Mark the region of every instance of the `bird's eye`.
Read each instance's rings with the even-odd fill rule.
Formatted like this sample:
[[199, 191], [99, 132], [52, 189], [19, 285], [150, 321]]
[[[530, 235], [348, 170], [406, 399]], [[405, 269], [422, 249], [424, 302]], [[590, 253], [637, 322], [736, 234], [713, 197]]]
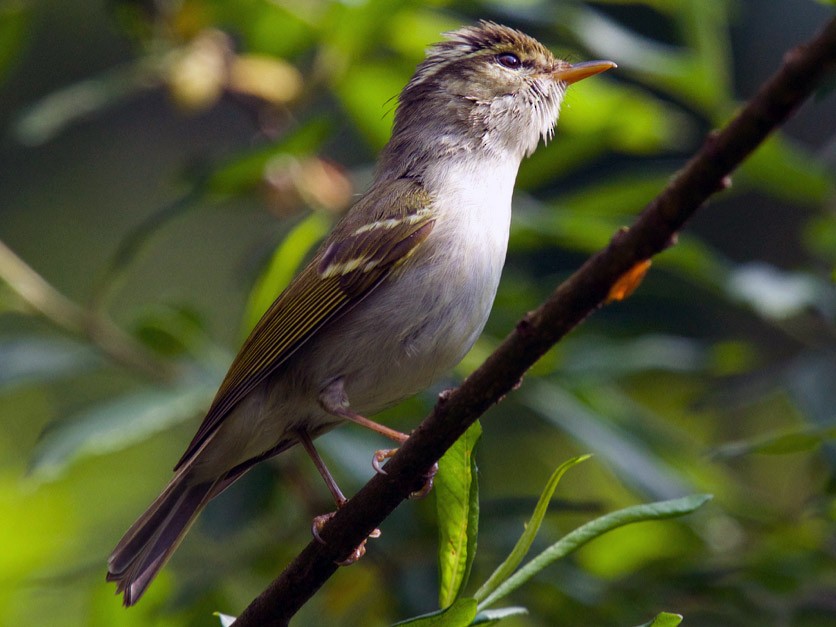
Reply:
[[517, 69], [521, 66], [521, 62], [520, 58], [516, 55], [512, 53], [501, 53], [496, 56], [496, 61], [501, 65], [506, 68], [511, 69]]

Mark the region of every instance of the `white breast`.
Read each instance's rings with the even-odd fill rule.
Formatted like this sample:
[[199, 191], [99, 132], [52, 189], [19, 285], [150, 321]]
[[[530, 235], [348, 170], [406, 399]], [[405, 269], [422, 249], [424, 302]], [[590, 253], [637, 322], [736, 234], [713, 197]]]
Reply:
[[471, 347], [482, 331], [491, 309], [506, 255], [511, 213], [511, 197], [519, 161], [497, 161], [487, 165], [483, 159], [478, 168], [470, 161], [459, 161], [454, 165], [442, 164], [425, 174], [425, 186], [433, 192], [437, 218], [431, 235], [397, 277], [381, 285], [366, 302], [349, 315], [343, 330], [360, 344], [361, 337], [373, 329], [376, 342], [362, 351], [353, 351], [353, 365], [364, 362], [361, 368], [352, 368], [346, 379], [349, 400], [358, 411], [373, 412], [424, 389], [455, 366]]

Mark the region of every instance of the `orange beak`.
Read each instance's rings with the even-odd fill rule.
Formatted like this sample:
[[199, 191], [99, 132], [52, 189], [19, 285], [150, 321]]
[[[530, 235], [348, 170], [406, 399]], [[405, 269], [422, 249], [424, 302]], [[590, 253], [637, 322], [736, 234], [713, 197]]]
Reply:
[[616, 67], [615, 62], [600, 60], [572, 64], [568, 64], [553, 72], [552, 76], [556, 80], [569, 84], [573, 83]]

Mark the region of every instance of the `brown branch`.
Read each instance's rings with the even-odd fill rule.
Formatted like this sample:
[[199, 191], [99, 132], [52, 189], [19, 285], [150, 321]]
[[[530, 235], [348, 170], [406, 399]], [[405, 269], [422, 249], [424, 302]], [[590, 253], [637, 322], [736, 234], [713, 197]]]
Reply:
[[430, 414], [386, 466], [387, 475], [377, 475], [340, 510], [320, 533], [325, 545], [314, 541], [246, 608], [234, 625], [238, 627], [264, 627], [284, 625], [336, 570], [335, 562], [343, 559], [423, 481], [421, 477], [474, 420], [514, 388], [525, 372], [550, 348], [605, 301], [613, 283], [637, 263], [658, 254], [674, 242], [677, 232], [711, 195], [727, 187], [730, 174], [767, 136], [785, 121], [802, 102], [806, 100], [836, 64], [836, 18], [811, 41], [788, 52], [781, 67], [724, 129], [710, 135], [700, 150], [646, 208], [630, 229], [616, 234], [606, 249], [596, 254], [556, 290], [542, 306], [526, 315], [496, 351], [458, 388], [444, 395]]

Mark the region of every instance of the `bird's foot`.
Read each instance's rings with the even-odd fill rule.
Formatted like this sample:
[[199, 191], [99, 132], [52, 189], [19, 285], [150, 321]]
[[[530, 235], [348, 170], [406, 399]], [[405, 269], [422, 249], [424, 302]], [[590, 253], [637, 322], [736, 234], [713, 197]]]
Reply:
[[[340, 566], [348, 566], [354, 563], [364, 556], [366, 552], [366, 544], [368, 540], [380, 537], [381, 533], [380, 529], [376, 528], [352, 552], [345, 560], [334, 562]], [[320, 534], [325, 525], [336, 513], [336, 511], [320, 515], [315, 517], [312, 522], [311, 532], [315, 540], [324, 545], [326, 544]]]
[[410, 499], [420, 499], [427, 496], [433, 488], [434, 478], [438, 471], [438, 463], [434, 463], [428, 472], [424, 476], [425, 482], [419, 490], [412, 492], [409, 496]]
[[[409, 495], [409, 499], [418, 499], [426, 497], [432, 489], [434, 478], [438, 471], [438, 464], [434, 463], [430, 470], [425, 476], [425, 482], [421, 488]], [[394, 456], [398, 449], [385, 449], [376, 451], [372, 461], [372, 465], [379, 474], [387, 475], [386, 471], [381, 465], [384, 461]]]

